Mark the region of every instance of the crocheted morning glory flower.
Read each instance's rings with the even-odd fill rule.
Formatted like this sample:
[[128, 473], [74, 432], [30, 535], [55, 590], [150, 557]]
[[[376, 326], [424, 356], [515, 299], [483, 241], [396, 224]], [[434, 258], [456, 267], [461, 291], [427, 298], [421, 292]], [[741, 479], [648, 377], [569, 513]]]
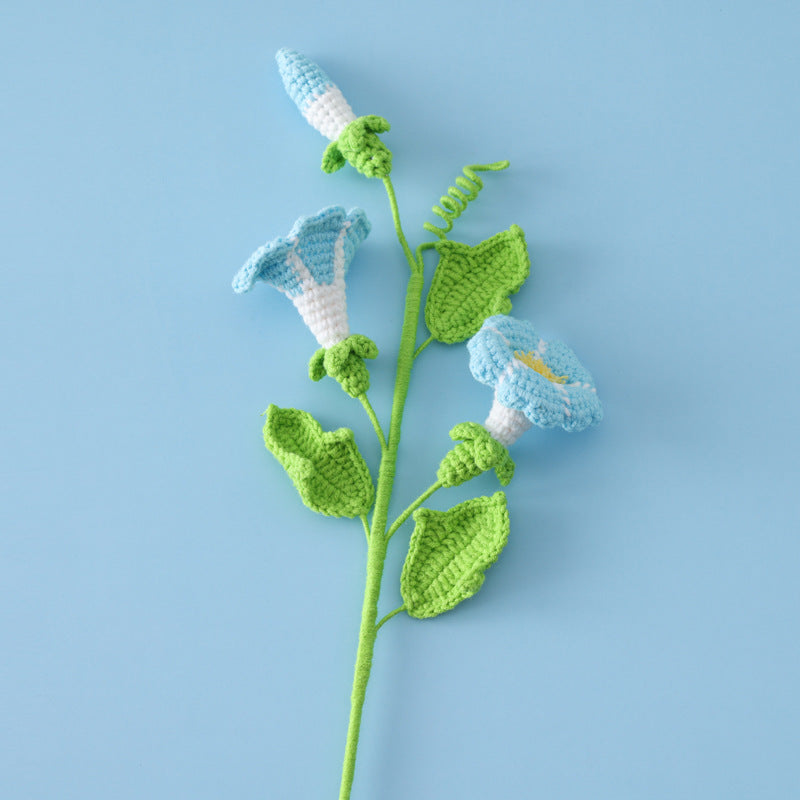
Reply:
[[232, 288], [238, 293], [248, 292], [257, 281], [265, 281], [290, 297], [306, 323], [322, 347], [329, 348], [350, 336], [346, 304], [345, 276], [357, 249], [367, 236], [371, 227], [364, 211], [357, 208], [346, 213], [342, 207], [333, 206], [324, 209], [312, 216], [299, 217], [286, 238], [280, 237], [264, 245], [254, 252], [233, 279]]
[[493, 406], [484, 426], [497, 441], [508, 447], [533, 424], [546, 428], [559, 426], [570, 432], [582, 430], [601, 421], [603, 413], [591, 375], [580, 363], [571, 349], [558, 340], [546, 341], [539, 337], [531, 323], [503, 315], [488, 317], [478, 332], [468, 343], [471, 371], [475, 379], [494, 388]]
[[283, 48], [275, 55], [281, 77], [287, 93], [309, 124], [331, 141], [323, 156], [322, 169], [329, 174], [341, 168], [347, 162], [367, 177], [385, 178], [391, 172], [392, 154], [376, 135], [390, 130], [388, 120], [376, 115], [357, 117], [339, 89], [316, 63], [302, 54], [288, 48]]

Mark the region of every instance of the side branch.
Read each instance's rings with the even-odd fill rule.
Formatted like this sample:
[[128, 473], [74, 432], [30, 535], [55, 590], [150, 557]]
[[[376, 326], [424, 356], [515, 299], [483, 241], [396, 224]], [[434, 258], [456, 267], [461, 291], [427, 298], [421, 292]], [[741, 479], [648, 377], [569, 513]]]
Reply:
[[418, 272], [421, 268], [414, 256], [403, 232], [394, 188], [390, 176], [385, 176], [383, 181], [388, 197], [397, 238], [400, 243], [405, 255], [412, 273]]
[[358, 397], [358, 398], [365, 410], [372, 424], [381, 447], [381, 451], [385, 451], [387, 444], [385, 436], [376, 414], [365, 392]]
[[406, 608], [405, 603], [399, 607], [395, 609], [387, 614], [376, 624], [375, 630], [376, 634], [380, 628], [389, 620], [396, 615], [407, 609]]
[[395, 521], [389, 529], [386, 535], [387, 542], [414, 511], [434, 493], [443, 486], [442, 481], [438, 481], [433, 484], [405, 509]]

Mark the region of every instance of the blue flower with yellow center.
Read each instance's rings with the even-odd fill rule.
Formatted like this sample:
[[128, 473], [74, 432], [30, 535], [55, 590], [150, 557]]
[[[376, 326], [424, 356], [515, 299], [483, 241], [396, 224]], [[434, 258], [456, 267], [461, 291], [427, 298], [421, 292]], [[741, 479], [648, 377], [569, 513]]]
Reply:
[[602, 420], [603, 411], [591, 376], [568, 346], [557, 340], [545, 340], [539, 336], [531, 323], [503, 315], [488, 317], [478, 332], [468, 343], [471, 372], [477, 380], [493, 388], [495, 405], [486, 424], [488, 430], [507, 446], [530, 424], [546, 428], [559, 426], [568, 431], [580, 431]]

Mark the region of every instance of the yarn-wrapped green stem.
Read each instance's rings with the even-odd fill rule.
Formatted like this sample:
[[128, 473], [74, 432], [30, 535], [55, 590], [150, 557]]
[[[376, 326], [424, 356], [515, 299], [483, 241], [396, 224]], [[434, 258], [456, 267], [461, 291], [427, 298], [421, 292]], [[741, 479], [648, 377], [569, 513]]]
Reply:
[[437, 481], [429, 487], [425, 491], [402, 512], [391, 526], [386, 534], [387, 542], [394, 534], [403, 524], [416, 509], [440, 488], [444, 485], [441, 481]]
[[383, 180], [388, 196], [397, 237], [409, 264], [410, 274], [407, 287], [401, 336], [398, 354], [390, 422], [386, 447], [382, 449], [371, 529], [367, 551], [366, 581], [351, 699], [351, 707], [344, 758], [339, 800], [349, 800], [352, 788], [363, 707], [370, 674], [377, 631], [378, 603], [388, 541], [386, 534], [389, 507], [394, 481], [402, 421], [413, 364], [424, 282], [423, 263], [415, 259], [403, 233], [393, 186], [388, 176]]
[[372, 424], [381, 447], [381, 451], [383, 452], [387, 445], [384, 434], [376, 414], [365, 392], [358, 397], [358, 398], [365, 410], [369, 419]]

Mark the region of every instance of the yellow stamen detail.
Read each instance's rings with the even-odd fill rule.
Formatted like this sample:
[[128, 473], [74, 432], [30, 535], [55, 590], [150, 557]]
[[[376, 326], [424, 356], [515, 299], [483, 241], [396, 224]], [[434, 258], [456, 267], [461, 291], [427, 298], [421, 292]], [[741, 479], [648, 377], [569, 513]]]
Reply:
[[515, 351], [513, 357], [540, 374], [551, 382], [562, 384], [566, 383], [568, 379], [568, 375], [559, 376], [554, 374], [550, 367], [545, 364], [542, 359], [538, 357], [532, 352], [526, 353], [519, 351]]

